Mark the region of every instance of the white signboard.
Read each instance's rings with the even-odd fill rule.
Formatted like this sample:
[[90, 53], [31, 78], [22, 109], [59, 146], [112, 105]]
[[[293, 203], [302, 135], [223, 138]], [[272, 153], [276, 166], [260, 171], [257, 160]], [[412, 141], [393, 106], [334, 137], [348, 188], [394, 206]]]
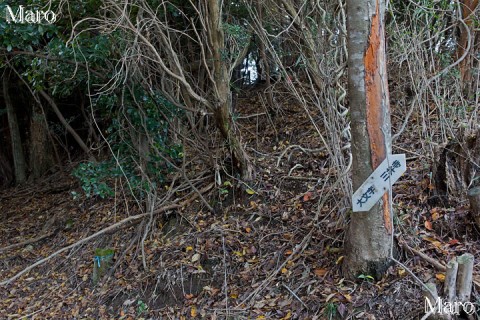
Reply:
[[399, 178], [406, 170], [406, 159], [405, 154], [397, 154], [395, 155], [390, 155], [382, 162], [359, 188], [354, 194], [352, 198], [352, 208], [353, 212], [366, 211], [370, 210], [384, 194]]

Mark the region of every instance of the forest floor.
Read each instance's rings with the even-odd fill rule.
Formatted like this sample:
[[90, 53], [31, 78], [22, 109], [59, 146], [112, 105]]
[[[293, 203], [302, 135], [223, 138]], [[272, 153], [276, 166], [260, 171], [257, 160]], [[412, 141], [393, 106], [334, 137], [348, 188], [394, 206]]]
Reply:
[[[239, 124], [256, 168], [255, 184], [246, 190], [233, 183], [213, 188], [213, 174], [205, 180], [206, 198], [218, 208], [215, 214], [208, 212], [198, 197], [185, 206], [154, 215], [150, 218], [133, 220], [59, 254], [37, 266], [14, 281], [0, 286], [0, 319], [321, 319], [420, 319], [425, 312], [420, 285], [403, 267], [394, 264], [380, 281], [374, 281], [367, 275], [355, 282], [342, 278], [343, 241], [348, 213], [338, 200], [346, 196], [331, 185], [334, 174], [342, 168], [330, 168], [328, 159], [302, 107], [284, 100], [284, 110], [270, 120], [264, 115], [239, 118]], [[38, 261], [121, 220], [141, 213], [133, 200], [125, 200], [120, 192], [115, 199], [73, 199], [71, 191], [81, 192], [79, 183], [69, 174], [69, 168], [65, 168], [35, 184], [0, 191], [0, 281], [6, 280]], [[407, 171], [394, 186], [395, 234], [397, 240], [445, 265], [453, 257], [468, 252], [476, 256], [480, 246], [478, 234], [465, 201], [446, 208], [433, 203], [430, 176], [432, 160], [423, 157], [414, 133], [407, 133], [394, 149], [394, 153], [407, 153]], [[403, 249], [399, 259], [423, 282], [434, 280], [440, 289], [445, 275], [423, 258]], [[112, 248], [115, 253], [110, 272], [95, 285], [92, 281], [95, 248]], [[240, 115], [262, 114], [258, 96], [253, 93], [238, 102]], [[480, 283], [480, 270], [477, 262], [474, 269], [474, 280]], [[473, 301], [479, 299], [475, 285]], [[146, 225], [150, 226], [148, 235], [144, 232]]]

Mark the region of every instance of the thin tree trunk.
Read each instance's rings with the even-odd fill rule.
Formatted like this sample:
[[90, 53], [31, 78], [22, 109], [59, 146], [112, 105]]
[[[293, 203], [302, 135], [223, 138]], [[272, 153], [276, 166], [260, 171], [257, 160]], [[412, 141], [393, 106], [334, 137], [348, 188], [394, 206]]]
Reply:
[[25, 182], [26, 178], [26, 164], [17, 117], [11, 99], [9, 92], [9, 87], [10, 79], [9, 72], [5, 71], [3, 78], [3, 92], [7, 113], [11, 139], [14, 167], [16, 183], [21, 183]]
[[[349, 97], [351, 114], [353, 169], [353, 189], [356, 190], [391, 151], [390, 121], [386, 66], [384, 23], [385, 0], [347, 0], [348, 18], [347, 22], [348, 38]], [[369, 275], [380, 278], [391, 262], [390, 255], [392, 244], [392, 223], [388, 193], [386, 193], [380, 202], [367, 212], [356, 212], [352, 213], [345, 240], [346, 256], [343, 265], [343, 271], [346, 276], [353, 277], [360, 274]]]
[[30, 127], [30, 162], [31, 174], [34, 179], [38, 179], [40, 177], [50, 169], [54, 163], [53, 151], [53, 147], [49, 139], [47, 123], [44, 115], [40, 107], [34, 102], [32, 109], [32, 113]]
[[476, 37], [476, 29], [474, 28], [475, 14], [474, 14], [477, 9], [480, 0], [461, 0], [461, 15], [464, 22], [460, 24], [460, 35], [457, 46], [456, 57], [458, 60], [462, 57], [467, 49], [469, 49], [469, 51], [459, 65], [461, 83], [467, 94], [470, 92], [472, 86], [471, 65], [475, 52], [474, 50]]
[[46, 100], [50, 105], [60, 121], [71, 135], [72, 135], [75, 140], [81, 148], [89, 157], [91, 161], [96, 161], [94, 157], [91, 153], [89, 148], [88, 147], [83, 141], [82, 139], [77, 133], [70, 125], [63, 116], [55, 102], [44, 90], [39, 90], [39, 92]]
[[[261, 58], [263, 61], [265, 72], [266, 80], [265, 78], [266, 84], [266, 94], [267, 102], [269, 110], [273, 110], [273, 95], [271, 85], [271, 75], [269, 61], [267, 60], [267, 56], [265, 48], [265, 45], [259, 37], [258, 42], [258, 49], [260, 53]], [[263, 10], [261, 3], [257, 1], [257, 10], [259, 18], [259, 23], [261, 26], [263, 19]], [[261, 29], [263, 32], [263, 27]], [[261, 77], [261, 75], [258, 76]]]
[[[289, 0], [280, 0], [286, 11], [290, 16], [299, 31], [303, 32], [303, 36], [304, 46], [307, 66], [311, 73], [310, 75], [314, 83], [320, 91], [323, 89], [321, 74], [319, 68], [319, 63], [316, 57], [316, 51], [317, 47], [315, 44], [315, 38], [310, 29], [308, 25], [304, 19], [301, 13], [296, 10], [295, 6], [293, 1]], [[291, 52], [294, 50], [286, 51], [287, 52]]]
[[247, 155], [241, 144], [240, 138], [235, 132], [232, 118], [230, 113], [229, 98], [230, 93], [228, 70], [222, 54], [224, 50], [224, 35], [221, 23], [221, 10], [218, 0], [207, 0], [208, 28], [208, 35], [212, 54], [214, 86], [215, 100], [213, 107], [213, 111], [217, 126], [230, 148], [232, 152], [233, 163], [236, 171], [240, 173], [242, 179], [249, 181], [253, 179], [253, 170]]

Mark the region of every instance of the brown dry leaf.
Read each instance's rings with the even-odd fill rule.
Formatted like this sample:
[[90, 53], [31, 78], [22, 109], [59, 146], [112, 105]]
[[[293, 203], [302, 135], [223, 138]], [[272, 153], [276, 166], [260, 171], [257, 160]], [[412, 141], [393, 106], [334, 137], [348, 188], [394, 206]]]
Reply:
[[314, 270], [315, 275], [321, 277], [325, 275], [328, 271], [327, 269], [319, 268], [318, 268]]
[[312, 196], [312, 192], [306, 192], [303, 197], [303, 201], [306, 202], [310, 200]]
[[352, 299], [351, 295], [346, 293], [342, 293], [343, 297], [345, 298], [347, 302], [351, 302], [352, 300]]
[[432, 230], [432, 224], [429, 220], [425, 220], [425, 223], [424, 224], [426, 229], [428, 230]]
[[439, 209], [437, 208], [432, 208], [430, 212], [432, 216], [432, 220], [435, 221], [439, 219], [440, 215]]
[[439, 241], [431, 237], [423, 237], [423, 240], [427, 241], [434, 245], [436, 247], [442, 250], [442, 243]]
[[459, 244], [459, 240], [457, 239], [452, 239], [448, 242], [450, 246], [451, 245], [455, 245]]

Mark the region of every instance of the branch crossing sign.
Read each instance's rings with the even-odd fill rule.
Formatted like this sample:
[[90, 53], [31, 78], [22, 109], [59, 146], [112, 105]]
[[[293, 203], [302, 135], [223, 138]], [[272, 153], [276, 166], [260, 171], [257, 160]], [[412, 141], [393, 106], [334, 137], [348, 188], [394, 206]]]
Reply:
[[399, 178], [406, 170], [406, 159], [405, 154], [398, 154], [394, 155], [390, 155], [383, 161], [357, 190], [352, 197], [352, 208], [353, 212], [367, 211], [370, 210], [385, 193]]

